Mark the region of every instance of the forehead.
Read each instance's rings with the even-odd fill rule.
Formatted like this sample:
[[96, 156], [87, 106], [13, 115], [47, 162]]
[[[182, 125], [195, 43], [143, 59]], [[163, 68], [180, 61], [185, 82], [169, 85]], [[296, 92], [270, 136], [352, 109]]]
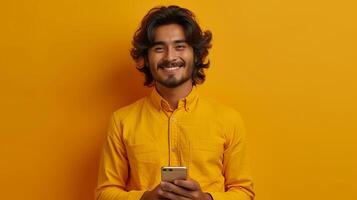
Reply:
[[185, 37], [184, 30], [181, 25], [175, 24], [170, 24], [166, 25], [163, 25], [156, 28], [155, 33], [154, 42], [172, 42], [178, 40], [185, 40]]

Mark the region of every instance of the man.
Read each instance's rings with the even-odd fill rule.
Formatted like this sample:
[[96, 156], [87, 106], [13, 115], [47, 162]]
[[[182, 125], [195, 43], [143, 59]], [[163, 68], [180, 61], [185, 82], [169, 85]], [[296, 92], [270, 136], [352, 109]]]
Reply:
[[[132, 104], [118, 110], [112, 115], [107, 138], [104, 144], [96, 193], [97, 200], [124, 200], [133, 199], [152, 200], [161, 199], [184, 200], [246, 200], [254, 198], [253, 186], [248, 169], [244, 131], [241, 119], [235, 110], [199, 96], [197, 90], [196, 85], [204, 82], [205, 78], [204, 69], [209, 67], [209, 62], [205, 62], [211, 40], [211, 33], [207, 31], [203, 32], [197, 23], [192, 12], [184, 8], [175, 6], [153, 8], [143, 19], [140, 28], [135, 32], [131, 54], [137, 62], [139, 70], [145, 74], [145, 85], [155, 87], [148, 97], [143, 98]], [[160, 170], [161, 166], [184, 166], [188, 168], [189, 179], [171, 182], [161, 182]]]

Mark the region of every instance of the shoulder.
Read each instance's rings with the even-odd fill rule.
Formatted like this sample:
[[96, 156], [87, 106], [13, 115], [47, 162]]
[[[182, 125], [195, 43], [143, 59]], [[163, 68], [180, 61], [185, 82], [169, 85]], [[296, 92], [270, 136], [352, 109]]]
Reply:
[[116, 123], [120, 123], [124, 121], [128, 118], [132, 117], [136, 117], [140, 114], [140, 110], [142, 110], [143, 106], [147, 103], [146, 101], [147, 97], [144, 97], [128, 105], [122, 107], [118, 109], [113, 112], [111, 117]]

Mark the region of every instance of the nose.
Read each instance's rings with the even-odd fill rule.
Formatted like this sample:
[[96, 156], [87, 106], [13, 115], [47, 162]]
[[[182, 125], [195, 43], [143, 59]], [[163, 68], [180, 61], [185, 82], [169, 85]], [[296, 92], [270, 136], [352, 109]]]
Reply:
[[166, 59], [169, 61], [174, 61], [176, 58], [176, 53], [174, 48], [173, 47], [169, 47], [167, 50], [166, 55]]

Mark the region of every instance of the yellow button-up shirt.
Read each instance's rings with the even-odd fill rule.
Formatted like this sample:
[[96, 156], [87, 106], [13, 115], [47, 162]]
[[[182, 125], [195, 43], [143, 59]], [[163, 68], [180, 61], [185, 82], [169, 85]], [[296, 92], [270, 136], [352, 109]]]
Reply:
[[113, 113], [101, 157], [96, 195], [97, 200], [139, 200], [144, 192], [155, 188], [161, 181], [161, 166], [187, 166], [189, 177], [195, 180], [200, 184], [202, 191], [210, 193], [214, 200], [246, 200], [254, 198], [253, 186], [248, 167], [245, 136], [242, 120], [237, 112], [231, 108], [199, 96], [195, 86], [187, 97], [179, 100], [177, 109], [171, 109], [167, 101], [160, 96], [155, 88], [150, 95], [141, 99], [130, 105], [122, 108]]

